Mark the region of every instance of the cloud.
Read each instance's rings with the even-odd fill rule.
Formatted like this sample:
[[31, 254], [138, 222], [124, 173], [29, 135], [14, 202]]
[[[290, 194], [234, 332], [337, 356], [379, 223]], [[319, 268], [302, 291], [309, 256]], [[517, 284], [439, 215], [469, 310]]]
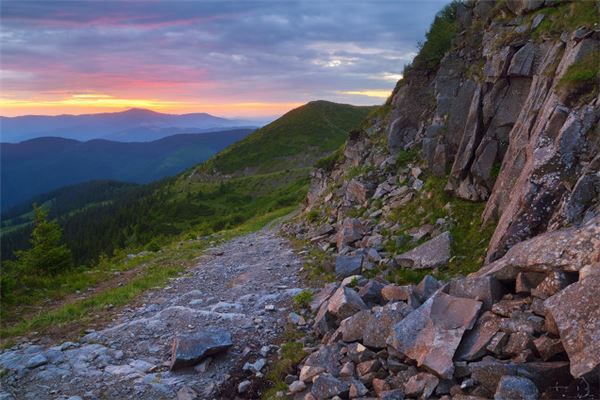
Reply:
[[373, 104], [379, 102], [384, 91], [390, 92], [404, 67], [415, 55], [417, 42], [422, 39], [436, 11], [442, 8], [445, 3], [433, 1], [390, 1], [380, 0], [352, 1], [332, 0], [327, 2], [303, 1], [183, 1], [175, 0], [113, 1], [4, 0], [0, 4], [2, 18], [0, 84], [4, 96], [15, 99], [43, 98], [58, 101], [73, 94], [100, 93], [120, 99], [152, 99], [162, 101], [175, 111], [182, 104], [231, 104], [232, 110], [224, 114], [235, 115], [240, 104], [295, 104], [321, 98], [360, 104]]

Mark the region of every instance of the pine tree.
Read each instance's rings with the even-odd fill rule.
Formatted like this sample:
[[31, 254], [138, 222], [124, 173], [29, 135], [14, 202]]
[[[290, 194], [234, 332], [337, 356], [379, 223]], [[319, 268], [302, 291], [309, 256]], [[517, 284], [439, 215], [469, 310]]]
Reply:
[[32, 247], [27, 250], [17, 252], [17, 257], [19, 266], [28, 272], [35, 272], [45, 274], [59, 273], [73, 267], [73, 258], [70, 250], [63, 242], [61, 229], [56, 220], [48, 221], [48, 212], [40, 207], [34, 206], [35, 219], [34, 224], [34, 228], [30, 240]]

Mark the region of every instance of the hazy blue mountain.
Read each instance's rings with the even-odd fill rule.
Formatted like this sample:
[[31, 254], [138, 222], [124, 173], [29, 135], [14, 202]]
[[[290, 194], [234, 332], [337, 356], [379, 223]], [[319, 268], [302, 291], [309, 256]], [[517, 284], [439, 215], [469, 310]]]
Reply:
[[261, 125], [261, 122], [221, 118], [205, 113], [180, 114], [182, 115], [160, 113], [144, 109], [131, 109], [122, 112], [76, 115], [42, 116], [33, 115], [14, 117], [0, 117], [0, 133], [2, 142], [14, 143], [39, 137], [58, 137], [85, 141], [95, 139], [105, 139], [126, 142], [138, 142], [151, 141], [176, 134], [189, 133], [199, 133], [236, 127], [255, 127]]
[[252, 132], [251, 128], [230, 130], [198, 134], [180, 134], [150, 142], [137, 142], [125, 143], [99, 139], [83, 142], [75, 140], [53, 137], [46, 137], [29, 140], [17, 144], [5, 143], [0, 144], [1, 171], [2, 211], [35, 196], [68, 185], [92, 180], [107, 179], [139, 183], [145, 183], [167, 176], [174, 175], [209, 158], [229, 145], [242, 139]]

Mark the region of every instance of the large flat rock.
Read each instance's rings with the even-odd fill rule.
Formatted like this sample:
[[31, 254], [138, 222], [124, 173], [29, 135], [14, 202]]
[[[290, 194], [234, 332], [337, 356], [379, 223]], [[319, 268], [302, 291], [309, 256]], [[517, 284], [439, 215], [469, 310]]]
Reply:
[[438, 291], [422, 305], [397, 324], [396, 324], [387, 340], [387, 343], [411, 359], [416, 360], [419, 366], [423, 366], [434, 372], [439, 376], [445, 379], [451, 379], [454, 371], [453, 358], [465, 331], [472, 328], [482, 306], [481, 302], [471, 299], [455, 297]]
[[228, 331], [215, 329], [213, 330], [208, 330], [191, 335], [176, 337], [173, 342], [172, 349], [172, 353], [170, 369], [175, 370], [190, 367], [195, 365], [205, 358], [211, 355], [217, 354], [226, 350], [233, 345], [231, 335]]
[[450, 251], [451, 237], [449, 232], [445, 232], [411, 250], [396, 257], [395, 260], [398, 265], [405, 268], [420, 269], [435, 268], [447, 265], [450, 258]]
[[[570, 362], [570, 372], [575, 378], [600, 371], [600, 274], [592, 274], [580, 281], [569, 286], [544, 302], [547, 314], [547, 318], [551, 318], [557, 326], [563, 346], [568, 354]], [[595, 268], [600, 268], [600, 264], [595, 264]]]

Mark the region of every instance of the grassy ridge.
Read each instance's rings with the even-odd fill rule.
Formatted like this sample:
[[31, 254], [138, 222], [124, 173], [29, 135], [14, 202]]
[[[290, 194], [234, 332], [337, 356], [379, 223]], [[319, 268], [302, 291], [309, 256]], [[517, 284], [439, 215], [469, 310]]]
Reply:
[[292, 168], [312, 166], [316, 160], [338, 148], [346, 139], [348, 132], [359, 125], [362, 121], [375, 107], [363, 107], [333, 103], [325, 101], [314, 101], [290, 111], [280, 118], [226, 149], [218, 154], [200, 167], [205, 172], [217, 171], [223, 174], [231, 174], [247, 172], [254, 173], [261, 173]]

